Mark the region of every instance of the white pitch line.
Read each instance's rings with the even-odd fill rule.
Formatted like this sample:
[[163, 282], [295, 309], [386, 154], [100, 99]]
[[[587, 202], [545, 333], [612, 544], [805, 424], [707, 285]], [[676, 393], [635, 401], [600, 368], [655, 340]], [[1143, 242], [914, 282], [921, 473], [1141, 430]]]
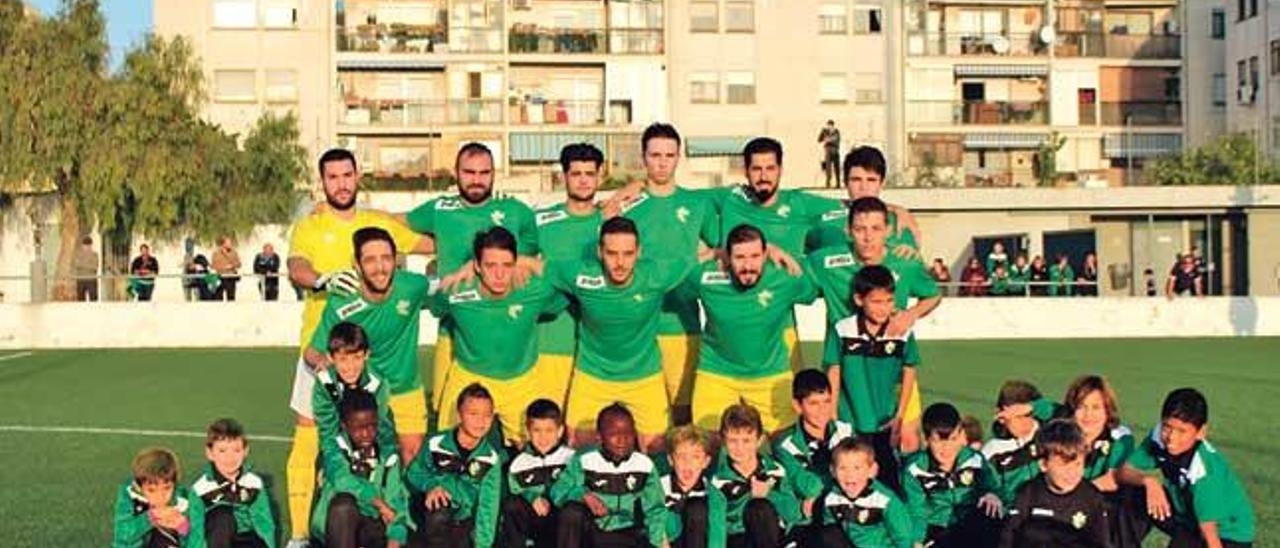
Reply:
[[0, 362], [27, 357], [33, 355], [34, 353], [30, 351], [24, 351], [4, 356], [0, 356]]
[[[104, 428], [90, 427], [52, 426], [14, 425], [0, 425], [0, 432], [51, 433], [93, 434], [106, 435], [124, 435], [158, 437], [181, 437], [202, 438], [206, 437], [206, 432], [135, 429]], [[252, 441], [291, 442], [291, 437], [267, 435], [251, 435], [247, 437]]]

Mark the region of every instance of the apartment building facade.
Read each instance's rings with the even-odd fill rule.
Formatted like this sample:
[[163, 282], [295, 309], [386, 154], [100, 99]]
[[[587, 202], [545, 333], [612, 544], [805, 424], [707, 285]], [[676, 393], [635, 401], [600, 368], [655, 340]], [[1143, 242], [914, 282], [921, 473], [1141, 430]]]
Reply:
[[1225, 51], [1226, 65], [1223, 77], [1227, 107], [1227, 124], [1230, 131], [1254, 136], [1259, 148], [1259, 154], [1271, 159], [1280, 158], [1280, 0], [1228, 0], [1220, 9], [1225, 35]]
[[451, 170], [457, 148], [470, 140], [490, 145], [505, 186], [512, 189], [547, 190], [555, 184], [554, 167], [560, 148], [568, 142], [590, 142], [605, 150], [613, 171], [620, 173], [639, 170], [638, 132], [650, 122], [666, 118], [664, 3], [659, 0], [341, 0], [204, 0], [181, 2], [155, 1], [155, 29], [162, 35], [181, 34], [191, 37], [211, 82], [207, 117], [230, 128], [244, 128], [267, 110], [294, 110], [303, 124], [304, 142], [313, 156], [334, 145], [354, 150], [371, 184], [395, 188], [422, 188]]
[[[905, 146], [908, 151], [905, 184], [971, 186], [1023, 186], [1069, 184], [1111, 186], [1142, 183], [1142, 166], [1152, 158], [1181, 151], [1189, 134], [1213, 133], [1223, 107], [1201, 99], [1206, 91], [1199, 86], [1223, 69], [1183, 31], [1187, 18], [1210, 3], [1157, 0], [909, 0], [904, 4], [905, 78]], [[1189, 101], [1187, 81], [1196, 82]], [[1188, 124], [1204, 124], [1204, 131]]]

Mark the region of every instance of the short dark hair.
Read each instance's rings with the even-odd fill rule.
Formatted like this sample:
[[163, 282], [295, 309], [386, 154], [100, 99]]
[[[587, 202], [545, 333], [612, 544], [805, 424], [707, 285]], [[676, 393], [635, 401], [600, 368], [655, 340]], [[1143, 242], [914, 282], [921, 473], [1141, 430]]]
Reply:
[[397, 253], [396, 245], [394, 240], [388, 231], [382, 228], [369, 226], [361, 228], [355, 231], [352, 237], [356, 262], [359, 262], [362, 257], [363, 246], [369, 242], [378, 241], [383, 241], [387, 242], [391, 249], [393, 256]]
[[242, 440], [247, 447], [248, 441], [243, 427], [237, 420], [230, 418], [222, 418], [216, 420], [208, 426], [206, 433], [206, 447], [212, 447], [215, 442], [229, 440]]
[[830, 393], [832, 388], [827, 375], [815, 369], [805, 369], [795, 374], [792, 383], [792, 399], [798, 402], [802, 401], [810, 395], [824, 393]]
[[761, 242], [762, 247], [767, 248], [768, 244], [767, 240], [763, 232], [758, 228], [749, 224], [739, 224], [730, 231], [725, 239], [725, 250], [730, 251], [734, 245], [757, 241]]
[[377, 401], [373, 394], [362, 388], [357, 388], [344, 391], [341, 402], [339, 405], [340, 419], [344, 421], [348, 420], [353, 414], [360, 412], [372, 412], [377, 413]]
[[866, 456], [873, 462], [875, 462], [875, 447], [867, 436], [851, 436], [840, 440], [831, 450], [831, 465], [833, 470], [839, 457], [848, 454], [862, 454]]
[[844, 158], [843, 163], [843, 173], [846, 185], [848, 181], [848, 173], [855, 167], [859, 167], [877, 173], [883, 180], [886, 175], [886, 161], [884, 155], [879, 149], [869, 146], [860, 146], [849, 151]]
[[318, 172], [323, 176], [325, 164], [334, 162], [347, 161], [351, 163], [353, 170], [358, 170], [357, 160], [352, 152], [343, 148], [331, 148], [323, 153], [320, 157], [317, 164]]
[[996, 403], [996, 407], [1000, 409], [1013, 405], [1020, 404], [1029, 404], [1034, 401], [1042, 398], [1042, 394], [1034, 385], [1027, 381], [1021, 380], [1009, 380], [1004, 383], [999, 392]]
[[961, 425], [962, 419], [956, 407], [949, 403], [941, 402], [930, 405], [923, 413], [921, 423], [926, 437], [935, 434], [942, 438], [950, 437]]
[[748, 430], [760, 435], [764, 434], [762, 419], [760, 412], [752, 406], [744, 402], [740, 402], [726, 408], [721, 417], [720, 432], [723, 435], [733, 430]]
[[513, 258], [518, 257], [518, 247], [516, 237], [507, 229], [501, 226], [495, 226], [483, 231], [477, 232], [473, 240], [473, 255], [477, 262], [481, 259], [482, 252], [486, 249], [495, 249], [504, 250], [510, 252]]
[[623, 419], [629, 421], [634, 425], [635, 420], [631, 412], [626, 406], [619, 402], [615, 402], [600, 410], [596, 419], [596, 428], [598, 433], [604, 430], [604, 425], [610, 420], [617, 418]]
[[629, 234], [635, 236], [638, 244], [639, 236], [637, 225], [633, 220], [623, 217], [613, 217], [602, 224], [600, 230], [599, 243], [603, 244], [605, 236], [612, 234]]
[[646, 152], [649, 143], [652, 139], [663, 138], [675, 140], [678, 146], [682, 143], [680, 134], [672, 124], [656, 122], [647, 126], [642, 135], [642, 152]]
[[1072, 461], [1087, 453], [1088, 449], [1086, 441], [1080, 428], [1073, 420], [1062, 418], [1051, 420], [1040, 429], [1036, 436], [1036, 443], [1041, 451], [1041, 458], [1046, 459], [1055, 456]]
[[583, 142], [585, 143], [575, 143], [564, 146], [561, 151], [559, 159], [563, 172], [568, 173], [572, 162], [592, 162], [598, 170], [604, 162], [604, 156], [602, 151], [592, 144]]
[[742, 153], [743, 163], [744, 167], [750, 167], [752, 156], [756, 154], [771, 153], [775, 156], [777, 163], [781, 166], [783, 159], [783, 148], [781, 142], [769, 137], [757, 137], [748, 142], [745, 146]]
[[869, 265], [862, 268], [854, 277], [852, 284], [854, 294], [860, 296], [864, 297], [874, 290], [881, 289], [889, 291], [890, 293], [894, 292], [896, 284], [893, 274], [888, 268], [881, 265]]
[[455, 173], [458, 169], [462, 158], [475, 155], [485, 155], [489, 157], [492, 162], [493, 154], [490, 148], [486, 145], [479, 142], [473, 141], [467, 143], [460, 147], [455, 158]]
[[330, 354], [336, 354], [340, 352], [366, 352], [371, 348], [366, 331], [358, 324], [347, 321], [342, 321], [333, 326], [329, 333], [327, 349]]
[[462, 389], [457, 398], [455, 404], [455, 408], [460, 410], [466, 401], [473, 399], [481, 399], [493, 402], [493, 398], [489, 390], [479, 383], [471, 383]]
[[882, 214], [887, 222], [889, 211], [887, 204], [876, 197], [864, 197], [854, 200], [849, 206], [849, 213], [847, 219], [849, 226], [853, 225], [856, 216], [871, 213], [878, 212]]
[[525, 414], [525, 419], [527, 423], [537, 419], [548, 419], [553, 420], [558, 424], [563, 424], [563, 414], [560, 406], [553, 401], [545, 398], [540, 398], [530, 403], [526, 409]]
[[1167, 395], [1162, 406], [1161, 416], [1162, 420], [1171, 418], [1190, 423], [1198, 428], [1202, 427], [1208, 422], [1209, 416], [1208, 404], [1204, 395], [1196, 389], [1188, 387], [1174, 390]]

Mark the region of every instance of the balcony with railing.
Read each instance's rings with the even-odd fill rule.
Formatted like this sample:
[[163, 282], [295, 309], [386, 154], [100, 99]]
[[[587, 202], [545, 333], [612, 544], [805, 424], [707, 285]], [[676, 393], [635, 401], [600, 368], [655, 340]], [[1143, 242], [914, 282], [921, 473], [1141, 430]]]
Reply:
[[343, 101], [340, 123], [347, 126], [385, 128], [419, 128], [444, 124], [447, 120], [445, 109], [446, 101], [442, 99], [423, 99], [419, 98], [409, 99], [363, 98], [349, 97]]
[[1100, 107], [1102, 125], [1115, 126], [1177, 126], [1182, 125], [1181, 103], [1177, 101], [1123, 101], [1121, 102], [1101, 102]]
[[486, 125], [502, 123], [502, 114], [503, 100], [494, 98], [468, 98], [466, 99], [450, 99], [448, 103], [447, 120], [449, 124], [475, 124]]
[[1061, 32], [1054, 53], [1061, 57], [1087, 57], [1137, 59], [1178, 59], [1181, 55], [1181, 36], [1176, 34], [1131, 34], [1088, 32]]
[[908, 106], [908, 123], [914, 125], [1000, 125], [1025, 126], [1046, 125], [1049, 120], [1049, 104], [1045, 101], [909, 101]]
[[576, 126], [599, 125], [604, 124], [604, 101], [598, 100], [563, 99], [531, 97], [514, 100], [510, 103], [509, 123], [513, 125], [569, 125]]
[[508, 38], [509, 51], [514, 54], [601, 54], [606, 52], [606, 31], [602, 29], [545, 28], [532, 24], [519, 23], [511, 27]]
[[616, 54], [661, 54], [665, 52], [664, 41], [664, 28], [612, 28], [608, 30], [609, 44], [609, 52]]
[[908, 40], [909, 54], [915, 56], [963, 56], [986, 57], [1023, 57], [1047, 55], [1048, 49], [1037, 34], [1005, 32], [992, 33], [970, 32], [917, 32], [911, 34]]
[[337, 52], [395, 53], [429, 53], [435, 51], [448, 41], [445, 28], [441, 25], [414, 25], [398, 23], [390, 24], [364, 24], [351, 28], [337, 27]]

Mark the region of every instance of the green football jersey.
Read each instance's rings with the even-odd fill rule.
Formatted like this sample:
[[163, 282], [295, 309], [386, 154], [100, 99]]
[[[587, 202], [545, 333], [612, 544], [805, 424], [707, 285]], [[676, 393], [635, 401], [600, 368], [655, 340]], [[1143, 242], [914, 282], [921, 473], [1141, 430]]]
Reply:
[[455, 521], [473, 521], [472, 546], [493, 546], [499, 521], [502, 495], [503, 470], [505, 455], [501, 448], [494, 447], [492, 436], [484, 436], [470, 451], [464, 451], [457, 440], [457, 427], [430, 436], [404, 473], [404, 481], [412, 494], [425, 494], [441, 487], [448, 495], [448, 506]]
[[[848, 234], [848, 212], [849, 202], [845, 200], [829, 200], [831, 207], [819, 217], [819, 226], [810, 233], [809, 245], [811, 249], [850, 244], [851, 240]], [[914, 233], [910, 230], [900, 226], [898, 218], [894, 212], [890, 211], [887, 218], [888, 230], [888, 237], [886, 245], [891, 253], [903, 245], [918, 250], [919, 246]]]
[[464, 285], [450, 294], [438, 293], [428, 302], [431, 313], [443, 319], [448, 318], [452, 326], [453, 354], [456, 363], [470, 372], [490, 378], [506, 380], [518, 377], [533, 367], [538, 355], [538, 321], [541, 316], [559, 314], [567, 305], [569, 301], [541, 277], [534, 277], [524, 287], [514, 288], [502, 299], [493, 299], [483, 296], [477, 280]]
[[656, 337], [658, 333], [659, 316], [665, 296], [683, 282], [693, 263], [666, 263], [644, 260], [637, 261], [632, 282], [624, 287], [610, 284], [598, 260], [548, 266], [548, 277], [557, 289], [572, 298], [580, 315], [580, 325], [576, 369], [599, 379], [616, 382], [630, 381], [648, 377], [661, 371], [660, 355]]
[[551, 501], [558, 508], [570, 502], [582, 503], [586, 494], [592, 494], [605, 505], [605, 515], [593, 517], [595, 526], [603, 531], [616, 531], [635, 527], [643, 529], [643, 534], [651, 546], [662, 546], [666, 535], [667, 520], [663, 489], [659, 482], [659, 474], [651, 458], [636, 450], [622, 460], [608, 457], [600, 448], [590, 447], [578, 452], [571, 457], [568, 464], [550, 489]]
[[804, 191], [790, 189], [777, 191], [775, 203], [766, 207], [756, 201], [746, 184], [701, 191], [711, 200], [719, 214], [719, 235], [723, 239], [737, 226], [745, 224], [754, 226], [763, 232], [767, 241], [799, 260], [810, 248], [806, 247], [814, 241], [811, 234], [823, 226], [823, 215], [833, 209], [840, 207], [840, 201], [821, 197]]
[[[828, 365], [836, 363], [839, 358], [839, 345], [834, 330], [835, 323], [853, 314], [852, 291], [852, 280], [865, 264], [859, 260], [851, 245], [846, 243], [838, 246], [828, 247], [816, 251], [808, 257], [808, 265], [824, 299], [827, 317], [827, 330], [822, 363]], [[895, 308], [902, 310], [908, 309], [911, 298], [924, 299], [939, 296], [937, 284], [928, 273], [924, 264], [918, 259], [903, 259], [886, 250], [881, 263], [895, 275]]]
[[962, 522], [977, 511], [978, 500], [985, 494], [995, 492], [997, 487], [996, 472], [982, 454], [970, 447], [962, 447], [949, 471], [944, 471], [938, 462], [927, 449], [915, 452], [902, 458], [901, 481], [914, 526], [914, 536], [920, 543], [925, 539], [928, 526], [948, 528]]
[[861, 492], [851, 495], [838, 488], [831, 490], [822, 500], [822, 523], [837, 525], [852, 546], [895, 548], [912, 548], [915, 539], [911, 516], [906, 505], [890, 488], [872, 479]]
[[318, 431], [322, 451], [330, 450], [329, 444], [334, 443], [341, 433], [340, 411], [341, 403], [349, 389], [359, 388], [373, 395], [377, 404], [378, 424], [377, 443], [382, 454], [390, 454], [398, 451], [398, 442], [394, 420], [390, 411], [390, 392], [387, 384], [370, 372], [367, 367], [361, 371], [360, 375], [351, 388], [342, 380], [333, 366], [317, 371], [311, 399], [314, 420]]
[[[599, 210], [593, 210], [592, 214], [582, 216], [570, 214], [563, 202], [535, 212], [541, 256], [545, 261], [558, 263], [593, 259], [596, 255], [599, 231], [603, 218]], [[552, 320], [544, 320], [540, 327], [539, 342], [539, 353], [562, 356], [573, 356], [576, 347], [577, 333], [577, 323], [572, 314], [559, 314]]]
[[503, 226], [512, 232], [517, 238], [519, 253], [523, 255], [535, 255], [538, 250], [538, 235], [532, 210], [522, 202], [512, 197], [491, 198], [483, 204], [475, 206], [469, 204], [456, 194], [432, 199], [409, 212], [406, 218], [408, 226], [416, 232], [434, 236], [436, 249], [436, 272], [443, 276], [454, 272], [473, 257], [473, 242], [475, 234], [495, 226]]
[[[660, 197], [644, 192], [634, 201], [624, 207], [622, 215], [636, 222], [643, 255], [656, 261], [676, 263], [680, 262], [692, 264], [696, 261], [700, 241], [712, 247], [719, 242], [718, 224], [713, 205], [699, 193], [678, 187], [672, 195]], [[700, 312], [697, 301], [685, 295], [668, 295], [662, 306], [658, 332], [665, 335], [696, 334], [701, 332]]]
[[783, 335], [784, 328], [791, 324], [793, 305], [813, 303], [817, 296], [816, 286], [807, 275], [794, 276], [767, 262], [757, 283], [752, 288], [741, 288], [732, 278], [732, 274], [724, 271], [712, 260], [694, 271], [682, 289], [696, 295], [701, 301], [706, 317], [706, 325], [702, 340], [698, 365], [699, 370], [739, 379], [756, 379], [788, 371], [791, 366]]
[[877, 434], [898, 412], [898, 386], [901, 382], [905, 367], [919, 367], [920, 359], [918, 347], [913, 334], [909, 333], [905, 338], [886, 337], [887, 324], [881, 327], [878, 333], [870, 332], [860, 316], [852, 316], [837, 323], [835, 329], [839, 339], [841, 374], [840, 392], [837, 396], [839, 418], [853, 424], [859, 434]]
[[1093, 443], [1090, 448], [1090, 452], [1086, 455], [1084, 479], [1093, 480], [1123, 466], [1133, 453], [1135, 449], [1135, 440], [1130, 429], [1122, 425], [1118, 425], [1101, 434]]
[[421, 388], [421, 376], [417, 361], [421, 309], [426, 305], [434, 289], [432, 283], [423, 275], [403, 270], [396, 270], [387, 297], [379, 302], [368, 301], [360, 294], [349, 296], [330, 293], [318, 327], [311, 340], [311, 347], [318, 352], [327, 353], [329, 334], [335, 324], [346, 321], [360, 325], [367, 334], [370, 345], [370, 355], [367, 365], [375, 375], [388, 383], [393, 396]]
[[365, 451], [355, 446], [344, 431], [330, 446], [338, 449], [323, 451], [321, 457], [324, 482], [319, 491], [311, 516], [311, 535], [316, 538], [323, 538], [327, 529], [328, 509], [333, 498], [340, 494], [348, 494], [355, 498], [359, 513], [363, 516], [381, 520], [381, 513], [373, 501], [380, 498], [395, 514], [393, 520], [386, 524], [386, 537], [402, 544], [407, 542], [410, 528], [409, 494], [405, 484], [402, 464], [398, 453], [384, 454], [375, 445]]
[[[784, 530], [788, 530], [793, 526], [803, 521], [802, 494], [795, 483], [796, 479], [788, 474], [784, 466], [769, 455], [763, 452], [758, 455], [758, 465], [750, 477], [745, 476], [735, 468], [726, 451], [722, 448], [714, 464], [710, 479], [712, 488], [719, 490], [725, 500], [726, 534], [731, 535], [745, 533], [744, 513], [748, 504], [752, 499], [751, 490], [751, 479], [774, 484], [766, 497], [783, 523]], [[818, 491], [822, 484], [818, 481]]]
[[270, 497], [263, 478], [252, 471], [252, 466], [245, 462], [236, 478], [230, 479], [220, 474], [211, 463], [206, 463], [202, 473], [191, 486], [193, 513], [207, 514], [211, 510], [224, 508], [230, 509], [236, 522], [236, 533], [241, 534], [252, 534], [258, 537], [267, 548], [276, 548], [276, 523], [272, 511]]
[[1199, 441], [1192, 450], [1177, 456], [1170, 455], [1160, 440], [1158, 426], [1138, 447], [1128, 461], [1131, 466], [1143, 471], [1160, 470], [1164, 487], [1176, 521], [1193, 530], [1198, 530], [1199, 524], [1213, 522], [1217, 524], [1219, 536], [1224, 540], [1247, 544], [1255, 540], [1255, 515], [1249, 497], [1240, 480], [1221, 452], [1208, 441]]

